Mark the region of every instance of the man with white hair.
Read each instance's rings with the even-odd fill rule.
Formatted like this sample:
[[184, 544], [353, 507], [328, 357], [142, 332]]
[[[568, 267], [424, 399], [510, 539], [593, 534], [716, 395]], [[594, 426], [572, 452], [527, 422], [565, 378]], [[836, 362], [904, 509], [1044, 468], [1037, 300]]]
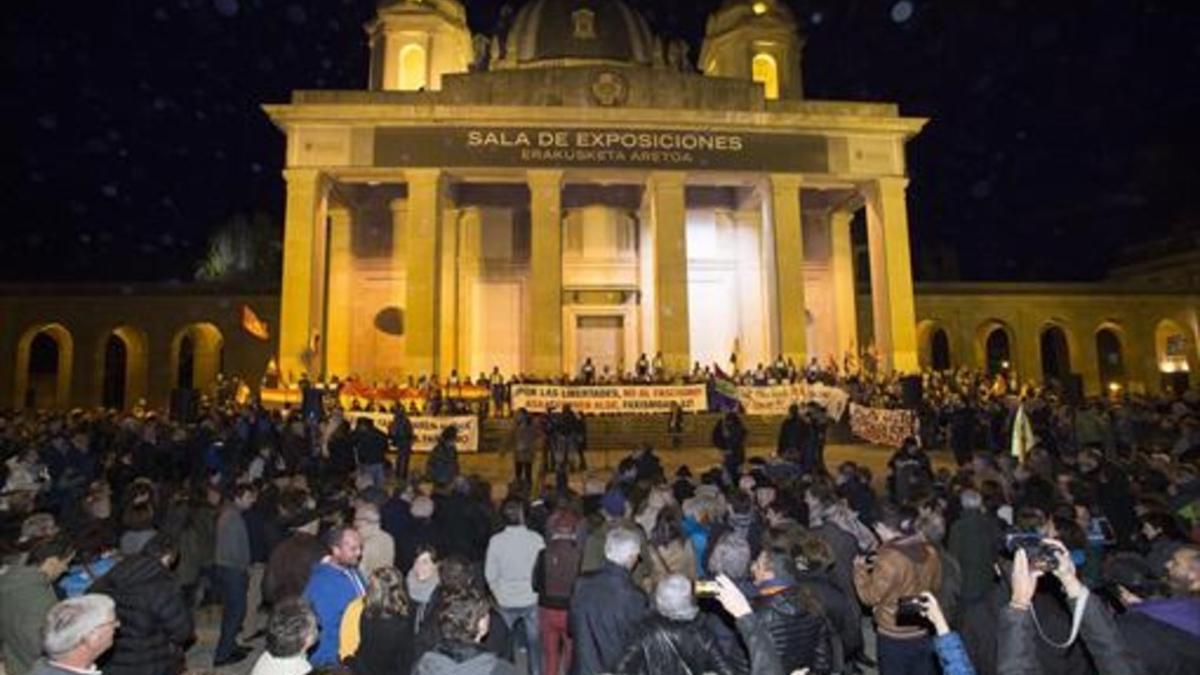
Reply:
[[34, 665], [31, 675], [80, 675], [101, 673], [95, 664], [97, 659], [112, 646], [115, 632], [119, 625], [113, 600], [107, 596], [99, 594], [87, 594], [60, 602], [52, 607], [46, 615], [43, 631], [42, 649], [45, 656]]
[[998, 551], [1001, 528], [998, 519], [986, 511], [980, 493], [972, 489], [965, 489], [960, 493], [961, 515], [950, 528], [947, 547], [952, 557], [958, 561], [961, 573], [960, 608], [964, 610], [971, 605], [989, 597], [994, 584], [994, 564]]
[[381, 528], [381, 512], [376, 505], [368, 502], [360, 502], [355, 510], [354, 526], [362, 538], [362, 553], [360, 567], [363, 576], [369, 578], [376, 569], [393, 566], [395, 561], [395, 543], [392, 536]]
[[656, 589], [654, 601], [656, 613], [642, 624], [637, 632], [637, 639], [627, 646], [624, 655], [616, 668], [616, 672], [629, 675], [685, 675], [689, 673], [716, 673], [720, 675], [732, 675], [736, 668], [722, 653], [713, 634], [697, 617], [699, 611], [693, 595], [692, 582], [682, 575], [672, 574], [660, 581]]
[[569, 619], [570, 631], [574, 638], [574, 655], [571, 671], [572, 675], [592, 675], [596, 673], [613, 672], [627, 645], [633, 641], [638, 625], [648, 613], [648, 599], [631, 578], [631, 571], [637, 564], [642, 543], [641, 536], [637, 531], [624, 527], [618, 527], [607, 532], [604, 548], [605, 561], [598, 570], [583, 575], [577, 581], [572, 595]]

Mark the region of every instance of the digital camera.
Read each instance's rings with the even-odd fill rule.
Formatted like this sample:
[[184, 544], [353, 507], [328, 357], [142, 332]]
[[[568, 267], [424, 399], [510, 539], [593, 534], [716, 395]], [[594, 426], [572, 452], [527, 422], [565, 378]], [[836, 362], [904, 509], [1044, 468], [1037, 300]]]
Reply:
[[1037, 533], [1012, 533], [1005, 536], [1004, 548], [1010, 555], [1014, 555], [1019, 550], [1025, 551], [1030, 568], [1043, 572], [1052, 572], [1056, 570], [1058, 565], [1058, 559], [1056, 549], [1052, 546], [1046, 543], [1043, 536]]

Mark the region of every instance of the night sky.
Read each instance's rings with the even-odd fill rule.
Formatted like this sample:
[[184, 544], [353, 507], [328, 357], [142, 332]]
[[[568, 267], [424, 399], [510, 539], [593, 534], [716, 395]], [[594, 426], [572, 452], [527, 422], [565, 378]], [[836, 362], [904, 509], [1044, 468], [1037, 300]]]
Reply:
[[[934, 118], [909, 148], [911, 229], [917, 278], [935, 279], [948, 273], [922, 263], [935, 254], [954, 254], [962, 279], [1081, 280], [1100, 278], [1122, 246], [1200, 227], [1200, 9], [1195, 3], [1145, 0], [1050, 2], [940, 0], [792, 0], [808, 38], [803, 71], [809, 98], [898, 101], [904, 114]], [[261, 103], [286, 101], [292, 89], [363, 89], [367, 78], [367, 50], [362, 25], [374, 12], [375, 0], [71, 0], [9, 3], [3, 29], [0, 165], [5, 205], [0, 243], [0, 280], [190, 280], [212, 231], [238, 213], [264, 212], [281, 223], [283, 138], [259, 109]], [[705, 17], [719, 0], [634, 1], [660, 33], [690, 39], [697, 55]], [[474, 31], [490, 33], [502, 1], [468, 2]]]

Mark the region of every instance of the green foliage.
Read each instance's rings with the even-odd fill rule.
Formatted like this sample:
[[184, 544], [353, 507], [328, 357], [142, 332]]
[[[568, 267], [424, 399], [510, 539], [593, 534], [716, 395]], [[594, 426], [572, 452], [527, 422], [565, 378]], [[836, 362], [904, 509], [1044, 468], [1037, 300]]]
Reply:
[[196, 280], [208, 282], [278, 283], [282, 272], [282, 245], [279, 228], [265, 213], [255, 213], [251, 215], [240, 213], [233, 216], [214, 232], [210, 240], [206, 254], [196, 267]]

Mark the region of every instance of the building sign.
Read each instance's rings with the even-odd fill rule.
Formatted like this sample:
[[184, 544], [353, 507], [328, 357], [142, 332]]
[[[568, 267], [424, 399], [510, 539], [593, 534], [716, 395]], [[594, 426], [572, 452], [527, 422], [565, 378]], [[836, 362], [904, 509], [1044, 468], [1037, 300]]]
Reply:
[[[442, 432], [448, 427], [454, 425], [457, 430], [457, 450], [464, 452], [477, 452], [479, 448], [479, 422], [475, 416], [446, 416], [434, 417], [412, 416], [408, 417], [414, 429], [414, 452], [430, 452], [436, 444]], [[359, 418], [370, 418], [378, 429], [386, 431], [393, 420], [393, 415], [389, 413], [346, 412], [345, 417], [352, 429]]]
[[523, 408], [532, 413], [543, 413], [551, 409], [560, 410], [568, 404], [574, 411], [585, 414], [667, 414], [676, 403], [686, 412], [702, 412], [706, 410], [707, 402], [705, 384], [677, 386], [575, 386], [567, 387], [547, 385], [511, 385], [511, 406], [515, 410]]
[[486, 167], [625, 168], [687, 170], [731, 170], [761, 172], [828, 172], [828, 152], [826, 138], [814, 135], [691, 130], [519, 127], [504, 128], [488, 127], [378, 128], [375, 139], [375, 165], [383, 167]]

